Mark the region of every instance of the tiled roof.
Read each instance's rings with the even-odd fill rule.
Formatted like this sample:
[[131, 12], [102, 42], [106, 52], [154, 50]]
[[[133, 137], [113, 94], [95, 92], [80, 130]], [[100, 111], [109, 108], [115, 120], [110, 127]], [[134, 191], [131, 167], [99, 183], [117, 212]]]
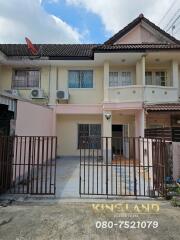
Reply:
[[144, 107], [146, 111], [180, 111], [180, 103], [166, 103], [162, 104], [145, 104]]
[[114, 51], [132, 51], [136, 51], [157, 50], [178, 50], [176, 49], [180, 50], [180, 44], [121, 44], [109, 45], [103, 44], [105, 45], [100, 45], [95, 48], [94, 50], [95, 52]]
[[[92, 49], [99, 45], [95, 44], [40, 44], [34, 44], [38, 49], [41, 45], [41, 55], [44, 57], [48, 57], [51, 59], [56, 59], [56, 58], [60, 59], [64, 59], [69, 58], [67, 59], [80, 58], [86, 58], [88, 59], [93, 57], [93, 53]], [[1, 51], [6, 55], [10, 57], [11, 56], [31, 56], [30, 52], [29, 52], [26, 44], [0, 44], [0, 51]]]
[[149, 25], [157, 31], [159, 32], [167, 38], [168, 38], [173, 42], [179, 44], [180, 44], [180, 41], [175, 38], [169, 34], [153, 23], [146, 18], [145, 18], [143, 14], [140, 14], [140, 15], [126, 26], [121, 30], [105, 42], [104, 44], [113, 44], [122, 37], [130, 31], [138, 24], [142, 21], [143, 21]]
[[[46, 57], [47, 57], [51, 60], [56, 59], [93, 59], [94, 57], [94, 53], [97, 52], [124, 52], [128, 51], [140, 52], [153, 51], [176, 50], [180, 50], [180, 44], [123, 44], [109, 45], [101, 44], [103, 45], [97, 44], [45, 44], [39, 45], [35, 44], [35, 46], [39, 48], [41, 46], [42, 51], [41, 52], [41, 56]], [[30, 52], [28, 50], [27, 45], [23, 44], [0, 44], [0, 49], [3, 53], [9, 57], [15, 56], [20, 57], [27, 56], [31, 56]]]

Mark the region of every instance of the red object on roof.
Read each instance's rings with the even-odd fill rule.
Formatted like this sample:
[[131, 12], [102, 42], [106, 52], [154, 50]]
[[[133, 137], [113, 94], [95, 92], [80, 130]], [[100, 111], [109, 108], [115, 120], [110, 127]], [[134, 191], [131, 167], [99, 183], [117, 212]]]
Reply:
[[166, 103], [162, 104], [145, 104], [144, 107], [146, 111], [180, 111], [180, 103]]
[[25, 39], [28, 47], [28, 49], [33, 55], [37, 55], [38, 53], [38, 49], [34, 46], [30, 40], [30, 38], [29, 40], [26, 36]]

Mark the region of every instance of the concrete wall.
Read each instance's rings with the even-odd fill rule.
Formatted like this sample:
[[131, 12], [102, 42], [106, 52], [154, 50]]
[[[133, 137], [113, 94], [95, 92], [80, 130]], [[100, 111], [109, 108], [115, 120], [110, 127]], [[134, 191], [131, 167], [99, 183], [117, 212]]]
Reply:
[[172, 143], [173, 153], [173, 176], [174, 180], [177, 180], [175, 179], [180, 178], [180, 142], [174, 142]]
[[21, 101], [18, 101], [17, 104], [16, 128], [15, 133], [16, 135], [21, 136], [52, 136], [53, 134], [53, 110], [43, 106], [33, 104], [33, 103]]

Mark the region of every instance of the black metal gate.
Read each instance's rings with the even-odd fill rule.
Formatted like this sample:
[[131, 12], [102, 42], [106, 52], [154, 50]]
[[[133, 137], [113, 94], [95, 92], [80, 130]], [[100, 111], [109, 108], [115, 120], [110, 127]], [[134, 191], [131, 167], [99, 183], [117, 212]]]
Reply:
[[47, 195], [54, 195], [56, 190], [56, 161], [57, 141], [57, 137], [43, 136], [18, 136], [13, 137], [9, 136], [0, 136], [0, 193], [26, 194]]
[[108, 196], [137, 196], [148, 197], [165, 196], [165, 171], [164, 156], [165, 152], [164, 150], [165, 142], [161, 139], [153, 139], [129, 137], [127, 138], [111, 137], [82, 137], [80, 141], [80, 168], [79, 191], [80, 195], [101, 195]]

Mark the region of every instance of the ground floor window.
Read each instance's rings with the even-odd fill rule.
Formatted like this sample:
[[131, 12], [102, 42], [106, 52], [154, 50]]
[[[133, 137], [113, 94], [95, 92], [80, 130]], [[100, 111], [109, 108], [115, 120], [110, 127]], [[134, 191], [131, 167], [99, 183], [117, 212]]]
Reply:
[[100, 148], [101, 144], [101, 124], [78, 124], [78, 148], [85, 148], [96, 149]]

